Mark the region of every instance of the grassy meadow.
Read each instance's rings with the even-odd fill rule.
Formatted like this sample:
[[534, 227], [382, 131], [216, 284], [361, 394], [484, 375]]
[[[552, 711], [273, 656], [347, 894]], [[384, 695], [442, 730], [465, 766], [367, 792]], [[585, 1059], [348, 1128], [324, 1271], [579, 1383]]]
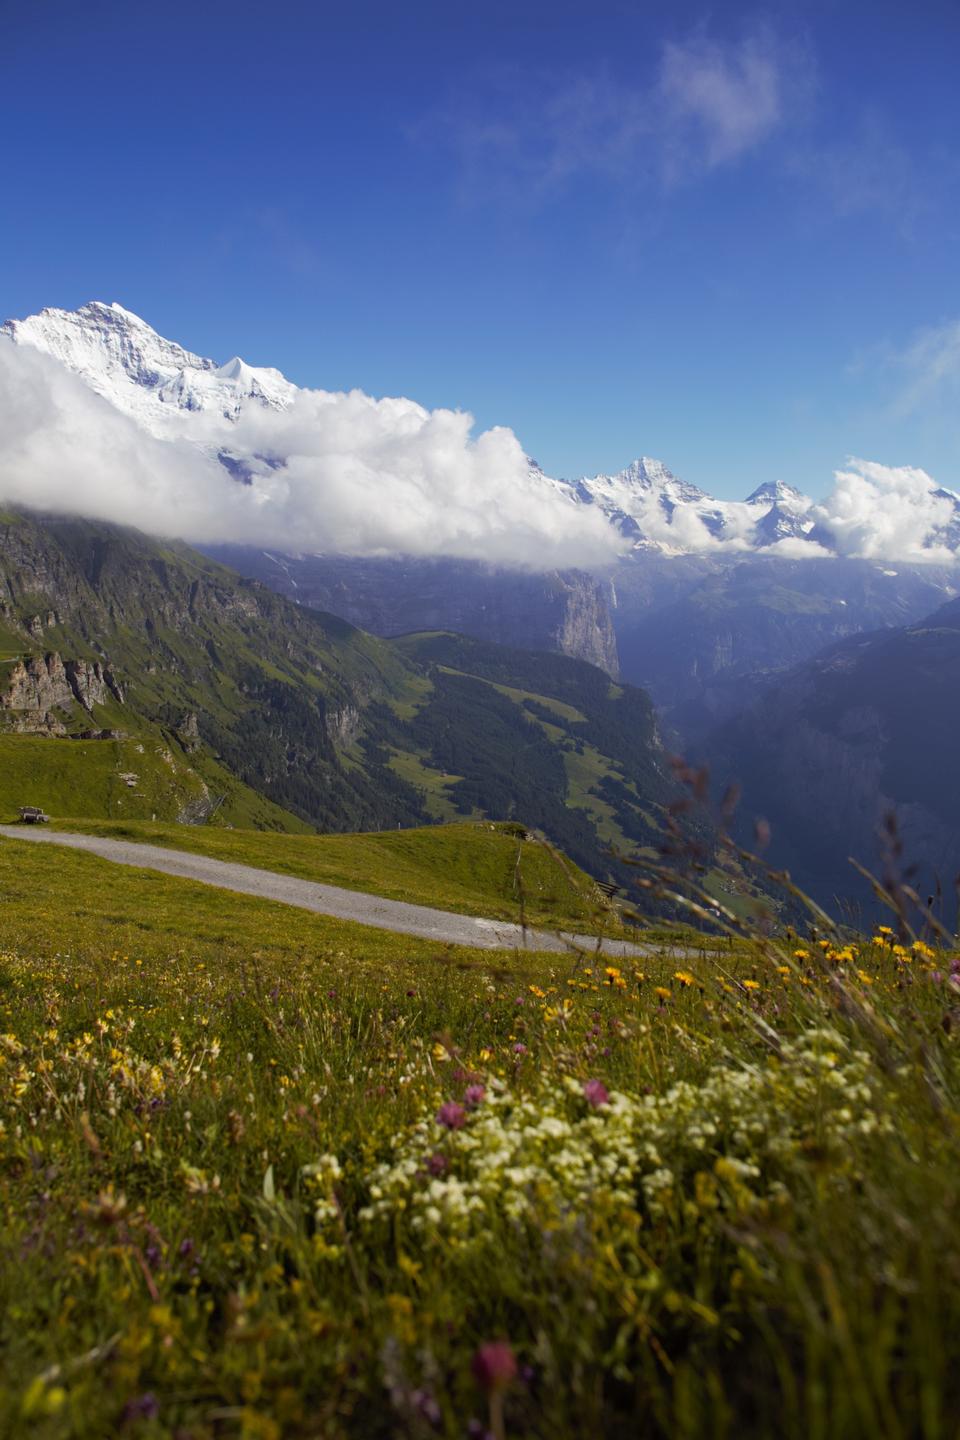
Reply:
[[202, 826], [133, 822], [71, 821], [57, 828], [176, 848], [320, 882], [456, 912], [547, 927], [553, 925], [591, 933], [621, 931], [617, 913], [605, 903], [590, 878], [550, 846], [526, 836], [522, 826], [481, 822], [346, 835], [332, 834], [306, 836]]
[[929, 941], [883, 930], [870, 937], [733, 941], [699, 953], [610, 966], [583, 955], [536, 956], [468, 951], [397, 937], [64, 851], [0, 841], [0, 1434], [37, 1437], [482, 1437], [632, 1436], [953, 1437], [960, 1406], [959, 959]]

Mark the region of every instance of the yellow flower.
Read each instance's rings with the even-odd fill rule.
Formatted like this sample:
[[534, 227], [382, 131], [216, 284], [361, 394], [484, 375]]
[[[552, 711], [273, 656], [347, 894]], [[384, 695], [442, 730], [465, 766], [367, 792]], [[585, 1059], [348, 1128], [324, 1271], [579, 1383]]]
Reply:
[[757, 991], [761, 988], [758, 981], [751, 979], [744, 979], [742, 982], [744, 988], [750, 991]]
[[568, 997], [559, 1005], [551, 1007], [546, 1007], [544, 1012], [545, 1018], [548, 1022], [558, 1022], [563, 1023], [571, 1014], [573, 1010], [573, 1003]]
[[657, 986], [655, 989], [655, 994], [663, 1000], [671, 998], [671, 992], [668, 988], [661, 986]]
[[673, 978], [678, 981], [683, 987], [689, 987], [695, 984], [695, 977], [687, 971], [676, 971]]

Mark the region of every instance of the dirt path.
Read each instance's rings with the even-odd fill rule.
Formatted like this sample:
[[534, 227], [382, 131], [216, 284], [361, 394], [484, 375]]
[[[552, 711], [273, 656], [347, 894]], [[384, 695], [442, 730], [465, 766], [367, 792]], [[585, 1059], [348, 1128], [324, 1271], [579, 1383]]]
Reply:
[[[27, 827], [0, 825], [0, 835], [12, 840], [66, 846], [90, 853], [112, 862], [152, 870], [381, 929], [474, 948], [561, 952], [573, 949], [595, 954], [599, 943], [587, 936], [527, 929], [509, 922], [472, 917], [399, 901], [204, 856], [141, 843]], [[651, 954], [651, 948], [606, 938], [601, 946], [603, 955], [628, 959]]]

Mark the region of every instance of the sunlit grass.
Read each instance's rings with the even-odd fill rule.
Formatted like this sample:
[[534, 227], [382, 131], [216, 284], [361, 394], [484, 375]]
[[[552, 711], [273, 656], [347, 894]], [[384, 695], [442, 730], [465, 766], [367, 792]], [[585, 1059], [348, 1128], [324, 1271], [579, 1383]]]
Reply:
[[74, 821], [61, 828], [114, 838], [149, 842], [396, 899], [479, 916], [543, 926], [555, 924], [593, 931], [598, 924], [617, 929], [616, 917], [605, 907], [590, 878], [547, 846], [525, 835], [521, 827], [487, 822], [348, 835], [298, 836], [200, 826]]
[[2, 1196], [0, 1431], [27, 1436], [585, 1436], [947, 1436], [954, 1433], [960, 1386], [960, 1156], [957, 959], [925, 942], [905, 945], [891, 932], [854, 940], [735, 941], [708, 958], [656, 956], [637, 965], [467, 952], [394, 937], [69, 853], [0, 843], [4, 957], [0, 961], [0, 1161]]

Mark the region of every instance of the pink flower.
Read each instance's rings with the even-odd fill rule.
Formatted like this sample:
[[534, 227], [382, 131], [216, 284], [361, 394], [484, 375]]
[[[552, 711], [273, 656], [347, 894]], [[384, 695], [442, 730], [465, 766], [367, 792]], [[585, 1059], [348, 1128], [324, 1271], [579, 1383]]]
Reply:
[[486, 1092], [484, 1086], [480, 1084], [472, 1084], [466, 1088], [464, 1095], [464, 1103], [468, 1109], [474, 1108], [484, 1101]]
[[482, 1388], [488, 1391], [499, 1391], [505, 1388], [517, 1375], [517, 1362], [511, 1346], [507, 1341], [485, 1342], [480, 1346], [473, 1357], [472, 1366], [473, 1375]]
[[457, 1130], [463, 1127], [466, 1121], [467, 1113], [463, 1106], [452, 1100], [443, 1103], [437, 1113], [436, 1120], [442, 1126], [451, 1130]]
[[427, 1171], [431, 1176], [438, 1177], [446, 1173], [449, 1163], [446, 1157], [439, 1153], [434, 1153], [428, 1158], [426, 1166]]
[[609, 1093], [605, 1085], [599, 1079], [590, 1079], [583, 1083], [583, 1093], [586, 1100], [592, 1107], [597, 1108], [609, 1103]]

